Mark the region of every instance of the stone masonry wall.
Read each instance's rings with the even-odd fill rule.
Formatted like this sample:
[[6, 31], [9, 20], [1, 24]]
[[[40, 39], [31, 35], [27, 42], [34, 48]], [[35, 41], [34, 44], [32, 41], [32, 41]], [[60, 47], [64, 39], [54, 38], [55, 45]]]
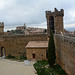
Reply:
[[[63, 23], [64, 10], [62, 8], [59, 12], [55, 7], [55, 11], [53, 12], [50, 11], [46, 11], [47, 24], [47, 32], [49, 36], [50, 34], [50, 21], [51, 23], [50, 17], [53, 16], [54, 20], [54, 29], [55, 33], [60, 34], [61, 32], [64, 33], [64, 32], [63, 28], [64, 30]], [[52, 19], [52, 21], [53, 21], [53, 20]], [[52, 24], [52, 26], [53, 26], [53, 25]]]
[[49, 50], [46, 48], [28, 48], [27, 50], [26, 48], [26, 53], [27, 59], [31, 60], [32, 59], [33, 60], [32, 54], [34, 53], [35, 55], [35, 60], [47, 60], [46, 55], [46, 50]]
[[47, 37], [48, 39], [47, 35], [27, 35], [29, 36], [21, 35], [15, 35], [9, 36], [5, 35], [7, 36], [0, 36], [0, 57], [1, 55], [1, 48], [4, 48], [5, 50], [6, 57], [9, 53], [10, 54], [14, 56], [21, 56], [23, 52], [24, 54], [25, 52], [25, 47], [28, 43], [30, 41], [47, 41]]
[[68, 75], [75, 75], [75, 37], [65, 36], [67, 35], [63, 36], [58, 34], [53, 35], [56, 37], [54, 37], [55, 39], [56, 53], [56, 58], [58, 65], [59, 63], [61, 67], [66, 71]]
[[0, 35], [4, 35], [4, 22], [1, 23], [0, 21]]
[[63, 17], [62, 16], [58, 16], [54, 18], [55, 24], [55, 33], [62, 33], [60, 32], [64, 33], [64, 32], [63, 28], [64, 30], [63, 23]]

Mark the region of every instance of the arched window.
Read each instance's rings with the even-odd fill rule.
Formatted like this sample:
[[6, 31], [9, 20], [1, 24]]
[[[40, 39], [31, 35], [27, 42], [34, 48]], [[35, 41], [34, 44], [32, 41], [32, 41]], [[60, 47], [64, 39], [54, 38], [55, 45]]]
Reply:
[[49, 21], [50, 29], [50, 33], [52, 30], [53, 34], [55, 32], [54, 29], [54, 17], [52, 16], [50, 16]]

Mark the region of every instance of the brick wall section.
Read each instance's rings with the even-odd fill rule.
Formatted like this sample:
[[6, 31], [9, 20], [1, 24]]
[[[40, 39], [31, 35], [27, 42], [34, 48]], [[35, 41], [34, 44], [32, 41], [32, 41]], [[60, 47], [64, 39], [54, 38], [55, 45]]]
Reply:
[[75, 75], [75, 37], [63, 36], [62, 36], [58, 34], [53, 35], [56, 37], [54, 37], [55, 39], [56, 52], [56, 56], [57, 58], [56, 59], [58, 63], [58, 65], [59, 63], [61, 67], [66, 71], [68, 75]]
[[4, 47], [6, 53], [6, 57], [9, 53], [10, 54], [14, 56], [21, 56], [21, 54], [25, 52], [25, 47], [28, 43], [30, 41], [47, 41], [47, 37], [48, 39], [47, 35], [27, 35], [29, 36], [21, 35], [15, 35], [9, 36], [5, 35], [7, 36], [0, 36], [0, 57], [1, 55], [1, 47]]

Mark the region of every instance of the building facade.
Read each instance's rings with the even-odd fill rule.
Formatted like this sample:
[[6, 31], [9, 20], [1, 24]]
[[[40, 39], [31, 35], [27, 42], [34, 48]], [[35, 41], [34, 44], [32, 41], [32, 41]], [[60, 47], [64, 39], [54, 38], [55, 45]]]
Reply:
[[47, 57], [48, 53], [48, 41], [31, 41], [27, 44], [26, 49], [26, 56], [28, 60], [47, 60], [48, 55]]
[[23, 32], [26, 28], [26, 25], [24, 23], [24, 26], [20, 26], [16, 27], [16, 30], [23, 30]]

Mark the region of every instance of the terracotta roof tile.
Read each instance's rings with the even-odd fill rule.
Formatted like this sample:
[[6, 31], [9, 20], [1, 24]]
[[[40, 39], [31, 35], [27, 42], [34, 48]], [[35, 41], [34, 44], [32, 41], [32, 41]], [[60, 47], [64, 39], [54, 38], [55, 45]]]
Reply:
[[29, 48], [41, 47], [39, 48], [44, 47], [48, 47], [48, 41], [29, 41], [29, 42], [26, 47], [27, 48], [31, 47]]

